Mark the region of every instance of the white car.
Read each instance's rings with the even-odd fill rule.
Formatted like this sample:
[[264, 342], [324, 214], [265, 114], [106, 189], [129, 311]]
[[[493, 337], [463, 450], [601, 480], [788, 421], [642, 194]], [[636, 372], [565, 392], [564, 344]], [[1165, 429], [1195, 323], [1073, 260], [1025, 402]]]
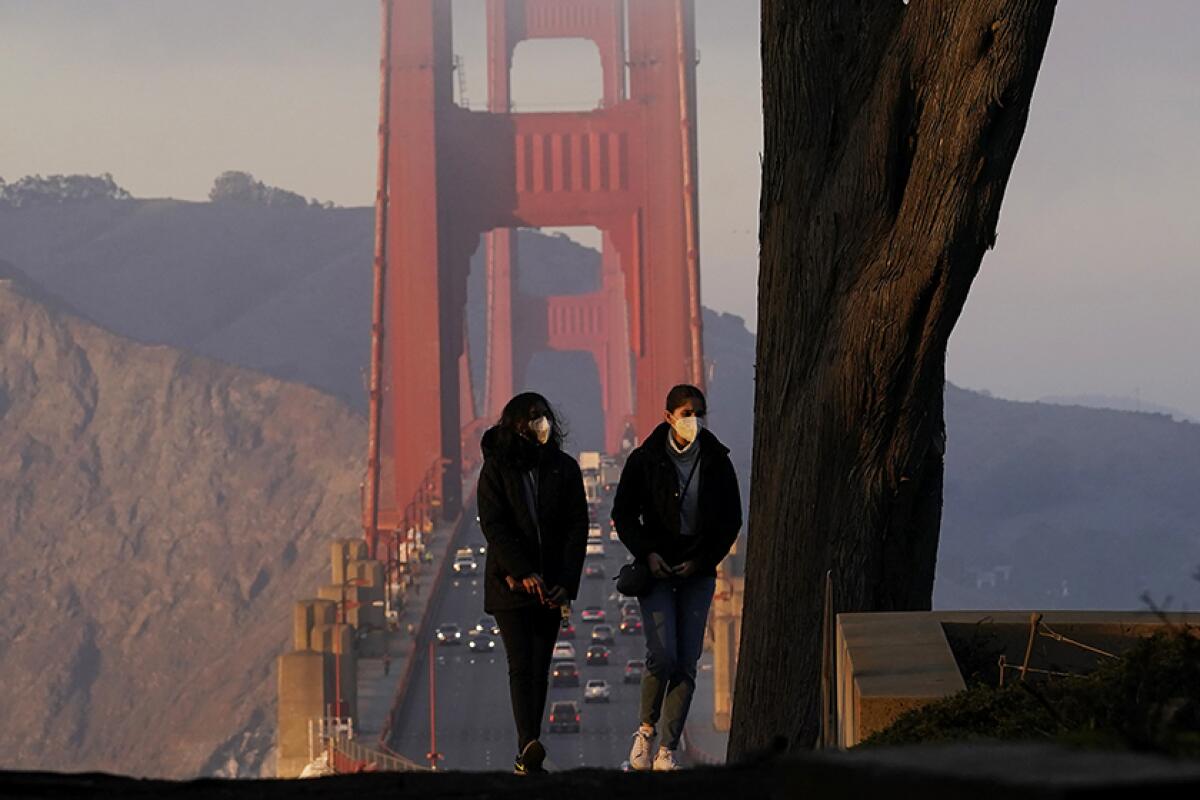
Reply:
[[586, 545], [585, 555], [588, 557], [603, 557], [605, 554], [605, 550], [602, 543], [592, 542]]
[[476, 574], [478, 567], [474, 552], [470, 547], [465, 547], [456, 549], [452, 568], [455, 573], [462, 574]]
[[606, 680], [599, 679], [587, 680], [584, 692], [584, 702], [609, 702], [611, 698], [611, 688]]
[[569, 642], [560, 642], [555, 643], [552, 655], [552, 660], [574, 660], [576, 657], [576, 651], [574, 645]]
[[588, 543], [602, 543], [603, 539], [602, 527], [597, 523], [591, 523], [589, 526], [587, 539]]

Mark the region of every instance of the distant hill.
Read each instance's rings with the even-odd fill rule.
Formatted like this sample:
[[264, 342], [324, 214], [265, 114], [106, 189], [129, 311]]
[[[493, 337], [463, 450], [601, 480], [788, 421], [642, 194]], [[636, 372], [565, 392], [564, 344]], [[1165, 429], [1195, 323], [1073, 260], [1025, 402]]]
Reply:
[[[42, 286], [109, 330], [139, 341], [167, 344], [322, 389], [365, 413], [365, 375], [368, 362], [373, 210], [365, 208], [347, 209], [295, 208], [133, 199], [102, 202], [81, 202], [0, 210], [0, 257], [15, 263]], [[705, 309], [706, 352], [715, 365], [713, 392], [714, 420], [726, 414], [749, 470], [750, 418], [729, 412], [752, 402], [753, 338], [739, 318]], [[599, 286], [599, 255], [567, 238], [523, 229], [519, 234], [518, 290], [536, 296], [590, 292]], [[598, 376], [589, 356], [581, 353], [546, 353], [534, 358], [526, 383], [531, 387], [555, 386], [554, 401], [566, 409], [575, 449], [597, 449], [603, 441]], [[476, 390], [484, 384], [484, 290], [481, 254], [476, 253], [469, 285], [468, 318]], [[558, 380], [565, 371], [576, 376], [571, 382]]]
[[138, 345], [82, 320], [10, 266], [0, 262], [0, 487], [0, 667], [4, 688], [0, 749], [3, 768], [185, 777], [216, 773], [255, 773], [269, 762], [274, 742], [274, 658], [288, 645], [291, 603], [321, 582], [331, 535], [354, 535], [364, 424], [339, 402], [319, 392], [159, 345]]
[[1139, 596], [1148, 591], [1158, 603], [1171, 596], [1176, 607], [1200, 608], [1200, 492], [1200, 424], [1174, 421], [1166, 415], [1005, 401], [948, 386], [946, 402], [948, 434], [945, 503], [935, 602], [942, 608], [1144, 608]]
[[1200, 422], [1179, 409], [1144, 401], [1137, 397], [1090, 394], [1086, 395], [1058, 395], [1041, 397], [1037, 402], [1058, 405], [1077, 406], [1090, 408], [1147, 413], [1163, 414], [1177, 421]]

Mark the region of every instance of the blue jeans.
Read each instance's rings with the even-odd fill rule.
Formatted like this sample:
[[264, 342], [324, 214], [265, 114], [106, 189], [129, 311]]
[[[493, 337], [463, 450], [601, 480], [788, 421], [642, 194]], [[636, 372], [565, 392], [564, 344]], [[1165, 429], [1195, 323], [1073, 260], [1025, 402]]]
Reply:
[[707, 618], [715, 587], [715, 577], [694, 576], [684, 579], [656, 580], [650, 593], [639, 599], [647, 645], [646, 667], [641, 684], [641, 723], [656, 727], [661, 718], [662, 726], [661, 746], [673, 750], [678, 747], [694, 691], [698, 660], [702, 654]]

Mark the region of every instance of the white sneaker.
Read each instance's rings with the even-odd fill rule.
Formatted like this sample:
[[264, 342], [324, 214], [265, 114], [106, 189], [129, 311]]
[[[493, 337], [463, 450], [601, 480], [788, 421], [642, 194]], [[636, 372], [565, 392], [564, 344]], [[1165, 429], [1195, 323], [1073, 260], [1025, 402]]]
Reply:
[[681, 768], [676, 760], [674, 751], [660, 746], [654, 759], [653, 766], [653, 771], [673, 771]]
[[633, 736], [633, 742], [629, 757], [629, 764], [631, 769], [637, 771], [646, 771], [652, 769], [652, 761], [651, 754], [655, 735], [653, 731], [647, 732], [640, 727]]

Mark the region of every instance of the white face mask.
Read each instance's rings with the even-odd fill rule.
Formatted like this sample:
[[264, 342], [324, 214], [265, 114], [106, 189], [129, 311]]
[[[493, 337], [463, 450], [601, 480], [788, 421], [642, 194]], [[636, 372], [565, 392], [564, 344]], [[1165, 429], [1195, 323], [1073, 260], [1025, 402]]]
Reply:
[[552, 427], [550, 422], [546, 416], [542, 416], [530, 422], [530, 427], [536, 438], [539, 444], [546, 444], [549, 440]]
[[699, 417], [692, 416], [677, 418], [673, 424], [673, 427], [676, 433], [680, 438], [689, 443], [693, 442], [697, 437], [702, 427], [702, 423]]

